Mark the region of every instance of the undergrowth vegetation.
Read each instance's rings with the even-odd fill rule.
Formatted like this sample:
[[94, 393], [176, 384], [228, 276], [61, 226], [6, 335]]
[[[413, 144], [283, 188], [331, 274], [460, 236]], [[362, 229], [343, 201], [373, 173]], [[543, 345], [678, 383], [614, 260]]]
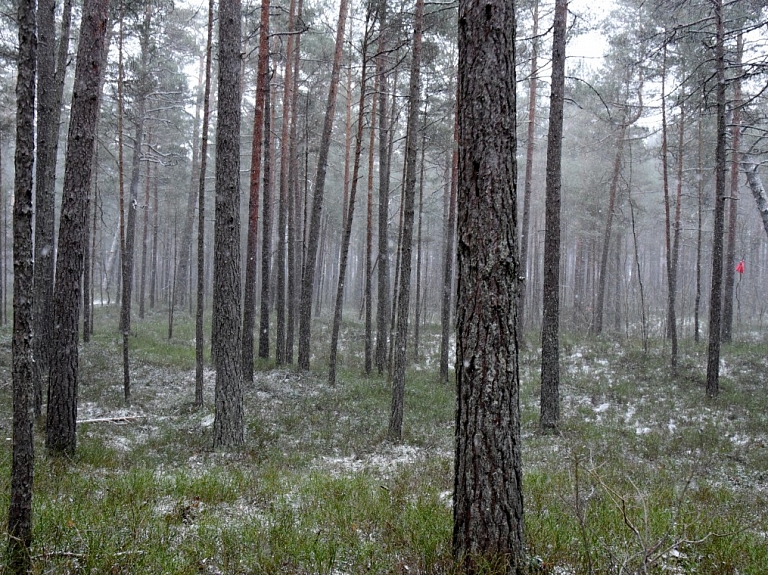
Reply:
[[[67, 461], [47, 457], [38, 428], [34, 508], [33, 564], [35, 573], [262, 574], [457, 573], [451, 555], [454, 388], [437, 383], [438, 332], [434, 327], [423, 334], [422, 355], [407, 375], [404, 440], [396, 445], [385, 440], [390, 394], [387, 378], [361, 376], [362, 341], [360, 324], [349, 324], [342, 335], [338, 384], [331, 388], [326, 380], [327, 320], [316, 323], [312, 374], [277, 368], [270, 362], [258, 363], [254, 386], [245, 389], [246, 444], [240, 451], [212, 451], [214, 372], [206, 371], [205, 408], [194, 410], [194, 327], [191, 318], [179, 317], [171, 341], [161, 314], [138, 323], [132, 345], [133, 403], [124, 406], [116, 313], [101, 308], [93, 341], [82, 346], [77, 456]], [[532, 574], [650, 573], [765, 574], [768, 557], [768, 397], [764, 390], [768, 368], [765, 341], [724, 346], [720, 398], [707, 402], [704, 395], [705, 346], [684, 342], [678, 370], [671, 370], [664, 342], [653, 342], [647, 354], [639, 342], [567, 336], [562, 348], [562, 425], [559, 435], [542, 435], [538, 430], [539, 357], [534, 343], [522, 349], [520, 360], [526, 535]], [[9, 494], [11, 409], [10, 334], [5, 327], [0, 334], [0, 425], [7, 438], [0, 457], [0, 524], [5, 528]]]

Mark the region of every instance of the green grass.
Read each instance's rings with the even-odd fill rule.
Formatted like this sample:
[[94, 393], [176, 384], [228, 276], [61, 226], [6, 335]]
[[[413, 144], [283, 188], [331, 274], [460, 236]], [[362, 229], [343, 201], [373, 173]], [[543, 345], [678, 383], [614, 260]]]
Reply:
[[[246, 445], [232, 452], [212, 451], [213, 374], [207, 373], [204, 408], [193, 410], [194, 368], [193, 322], [184, 313], [177, 315], [173, 339], [167, 340], [167, 319], [161, 312], [135, 322], [131, 340], [133, 403], [123, 405], [120, 342], [114, 309], [97, 309], [97, 334], [81, 351], [80, 418], [135, 415], [129, 423], [97, 422], [79, 425], [77, 454], [70, 460], [49, 459], [38, 434], [35, 484], [33, 573], [255, 573], [259, 574], [458, 573], [451, 557], [454, 387], [438, 383], [436, 356], [439, 333], [433, 327], [423, 331], [422, 360], [408, 371], [403, 442], [395, 445], [385, 439], [391, 392], [385, 377], [362, 376], [362, 326], [353, 320], [344, 326], [337, 384], [329, 387], [326, 374], [328, 320], [320, 318], [313, 327], [315, 375], [275, 368], [271, 361], [257, 362], [254, 386], [245, 389]], [[768, 496], [768, 399], [762, 388], [768, 372], [764, 344], [740, 343], [724, 346], [720, 398], [704, 400], [705, 346], [683, 341], [679, 368], [671, 371], [664, 342], [651, 341], [647, 355], [639, 343], [567, 336], [562, 349], [562, 424], [557, 435], [542, 435], [538, 429], [538, 355], [530, 341], [520, 355], [526, 544], [535, 573], [763, 573], [768, 562]], [[9, 493], [10, 441], [0, 452], [0, 525], [5, 525]], [[10, 385], [0, 387], [0, 426], [10, 431]], [[0, 358], [10, 359], [8, 329], [0, 331]], [[501, 566], [487, 564], [483, 573], [503, 573]]]

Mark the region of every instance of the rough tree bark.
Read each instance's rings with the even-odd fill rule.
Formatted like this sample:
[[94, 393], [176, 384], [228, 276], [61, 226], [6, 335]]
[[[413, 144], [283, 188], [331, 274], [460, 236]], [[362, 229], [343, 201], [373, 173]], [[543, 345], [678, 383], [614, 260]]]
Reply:
[[[42, 382], [48, 378], [52, 329], [55, 245], [54, 241], [55, 203], [55, 177], [64, 86], [68, 57], [72, 4], [71, 0], [65, 0], [62, 13], [60, 36], [54, 71], [54, 40], [53, 35], [55, 2], [47, 0], [38, 6], [38, 109], [38, 142], [35, 190], [35, 240], [34, 289], [33, 316], [35, 323], [35, 333], [33, 342], [38, 370], [36, 374], [34, 406], [36, 417], [42, 414]], [[46, 21], [43, 25], [43, 13]], [[46, 31], [43, 39], [43, 27]]]
[[61, 105], [56, 101], [56, 90], [52, 89], [55, 72], [55, 0], [39, 0], [37, 12], [37, 115], [36, 120], [37, 132], [35, 172], [34, 281], [33, 313], [34, 329], [33, 344], [36, 373], [34, 389], [34, 409], [36, 417], [42, 414], [42, 378], [47, 378], [50, 355], [50, 347], [52, 328], [52, 309], [54, 266], [54, 230], [56, 147], [54, 141], [58, 140], [59, 130], [57, 109]]
[[81, 300], [81, 279], [83, 268], [84, 243], [87, 237], [86, 204], [91, 175], [100, 90], [108, 8], [108, 0], [86, 0], [83, 9], [68, 137], [62, 204], [58, 240], [58, 249], [55, 280], [53, 345], [49, 378], [48, 413], [46, 424], [46, 446], [51, 454], [73, 454], [76, 447], [76, 422], [77, 404], [79, 307]]
[[567, 0], [556, 0], [553, 36], [552, 77], [551, 86], [549, 129], [547, 146], [545, 228], [544, 253], [541, 381], [540, 425], [542, 429], [551, 430], [558, 426], [560, 415], [559, 380], [559, 323], [560, 251], [561, 159], [562, 153], [565, 55], [567, 12]]
[[261, 269], [260, 319], [259, 324], [258, 355], [261, 359], [269, 358], [270, 305], [270, 291], [273, 219], [273, 189], [271, 176], [272, 166], [272, 144], [273, 140], [271, 126], [272, 113], [271, 98], [271, 87], [268, 74], [267, 84], [265, 88], [265, 98], [264, 105], [265, 109], [264, 134], [264, 151], [262, 197], [262, 246]]
[[725, 200], [726, 160], [726, 133], [727, 127], [726, 106], [725, 56], [724, 41], [723, 0], [715, 0], [716, 43], [715, 48], [717, 115], [717, 139], [715, 157], [715, 204], [714, 213], [709, 324], [709, 333], [706, 390], [707, 397], [714, 398], [719, 394], [719, 366], [721, 338], [722, 286], [723, 262], [723, 243]]
[[32, 197], [34, 150], [35, 84], [37, 39], [35, 29], [35, 4], [33, 0], [20, 0], [17, 7], [18, 41], [16, 99], [16, 135], [13, 218], [13, 265], [14, 273], [13, 296], [12, 383], [13, 404], [11, 486], [8, 519], [8, 568], [11, 573], [21, 575], [29, 572], [31, 565], [33, 476], [34, 472], [33, 399], [35, 372], [33, 353], [33, 292]]
[[310, 344], [312, 309], [312, 299], [315, 274], [315, 269], [320, 233], [321, 216], [332, 129], [338, 89], [348, 4], [348, 0], [341, 0], [336, 35], [335, 50], [324, 123], [319, 149], [307, 245], [307, 250], [302, 277], [299, 316], [298, 368], [308, 371], [310, 364]]
[[244, 440], [242, 363], [240, 280], [240, 230], [239, 199], [240, 137], [241, 7], [240, 0], [222, 0], [219, 5], [219, 32], [218, 115], [216, 138], [216, 191], [215, 195], [213, 321], [216, 338], [215, 363], [216, 372], [215, 397], [214, 448], [241, 445]]
[[507, 0], [461, 0], [459, 4], [459, 148], [458, 261], [459, 279], [457, 313], [457, 395], [453, 554], [464, 573], [478, 573], [488, 562], [509, 573], [524, 573], [524, 549], [518, 356], [516, 317], [518, 278], [516, 214], [515, 57], [515, 3]]

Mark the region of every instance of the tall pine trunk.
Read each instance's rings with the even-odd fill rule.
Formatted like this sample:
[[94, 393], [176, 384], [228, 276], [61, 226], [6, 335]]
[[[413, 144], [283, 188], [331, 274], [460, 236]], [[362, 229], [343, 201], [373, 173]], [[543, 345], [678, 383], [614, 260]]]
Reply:
[[[7, 564], [11, 573], [21, 575], [28, 573], [31, 567], [32, 511], [34, 465], [33, 404], [35, 369], [33, 355], [33, 264], [32, 199], [34, 150], [35, 84], [37, 39], [35, 31], [35, 1], [19, 0], [17, 11], [18, 37], [16, 100], [16, 135], [13, 218], [13, 269], [14, 273], [13, 296], [12, 381], [13, 406], [11, 484], [8, 518], [8, 549]], [[0, 192], [0, 201], [5, 201]]]
[[[150, 189], [151, 191], [150, 180], [150, 166], [149, 159], [147, 159], [145, 167], [144, 198], [143, 207], [141, 251], [141, 264], [139, 286], [139, 319], [145, 318], [145, 310], [147, 270], [149, 219]], [[148, 136], [148, 147], [151, 147], [151, 136]]]
[[403, 196], [403, 216], [400, 275], [397, 303], [397, 322], [394, 343], [394, 363], [392, 385], [392, 397], [388, 433], [389, 438], [399, 440], [402, 434], [405, 388], [405, 376], [407, 360], [408, 328], [411, 279], [413, 236], [417, 166], [418, 139], [421, 81], [421, 61], [424, 0], [416, 0], [413, 41], [409, 87], [409, 103], [407, 125], [407, 139], [405, 155], [405, 172]]
[[201, 55], [199, 64], [198, 81], [198, 91], [195, 108], [192, 143], [192, 162], [184, 225], [182, 232], [175, 289], [174, 302], [184, 308], [188, 289], [189, 271], [191, 267], [192, 237], [196, 203], [198, 195], [198, 174], [200, 162], [200, 114], [203, 103], [204, 94], [202, 89], [204, 68], [204, 56]]
[[269, 357], [270, 313], [270, 280], [271, 274], [273, 202], [271, 173], [272, 169], [272, 145], [271, 120], [272, 116], [271, 97], [271, 88], [268, 80], [265, 90], [264, 150], [262, 212], [262, 242], [261, 275], [260, 315], [259, 330], [259, 344], [258, 357], [265, 359]]
[[138, 76], [138, 93], [136, 97], [136, 108], [134, 112], [135, 122], [135, 135], [133, 141], [132, 170], [129, 190], [128, 215], [125, 233], [124, 251], [122, 253], [122, 284], [121, 315], [120, 322], [123, 339], [123, 374], [124, 398], [127, 404], [131, 400], [130, 381], [129, 348], [134, 266], [136, 215], [138, 200], [138, 191], [146, 105], [149, 74], [147, 68], [148, 64], [151, 16], [151, 8], [147, 6], [140, 33], [140, 66]]
[[459, 146], [458, 257], [459, 282], [457, 308], [457, 398], [453, 519], [453, 556], [465, 573], [480, 573], [490, 564], [508, 574], [526, 572], [523, 518], [518, 359], [516, 312], [518, 282], [516, 213], [515, 58], [515, 3], [508, 0], [459, 1]]
[[530, 219], [533, 178], [533, 164], [535, 148], [535, 129], [537, 94], [538, 57], [538, 0], [534, 0], [531, 66], [529, 85], [528, 118], [526, 150], [526, 172], [524, 186], [524, 190], [521, 233], [520, 240], [520, 275], [522, 279], [519, 286], [518, 319], [517, 333], [520, 338], [524, 339], [525, 327], [525, 303], [528, 279], [528, 271], [527, 266], [530, 230]]
[[[704, 185], [703, 166], [702, 133], [703, 103], [698, 117], [697, 132], [697, 140], [698, 144], [697, 153], [697, 231], [696, 254], [696, 277], [694, 311], [694, 339], [697, 344], [700, 338], [700, 313], [702, 274], [702, 250]], [[766, 229], [768, 233], [768, 226]]]
[[242, 339], [242, 360], [244, 381], [250, 384], [253, 380], [253, 360], [256, 290], [259, 195], [261, 171], [264, 119], [264, 102], [269, 81], [268, 61], [269, 51], [269, 14], [270, 0], [263, 0], [261, 7], [261, 23], [257, 70], [257, 81], [254, 111], [249, 193], [249, 214], [246, 253], [246, 266]]
[[[684, 109], [681, 104], [680, 111], [678, 142], [677, 181], [674, 226], [674, 233], [671, 257], [668, 264], [671, 271], [671, 279], [669, 283], [670, 295], [669, 310], [671, 311], [670, 322], [672, 328], [670, 332], [671, 338], [671, 366], [676, 369], [678, 356], [678, 335], [676, 317], [676, 307], [679, 255], [681, 239], [681, 222], [684, 154], [684, 134], [685, 124]], [[685, 101], [684, 93], [681, 101]]]
[[196, 305], [196, 353], [195, 406], [202, 407], [203, 400], [204, 334], [205, 253], [205, 183], [207, 164], [208, 134], [209, 130], [212, 54], [214, 0], [209, 0], [205, 60], [205, 80], [203, 100], [203, 115], [201, 137], [200, 168], [198, 186], [198, 224], [197, 247], [197, 282]]
[[725, 211], [726, 149], [726, 132], [727, 128], [726, 107], [726, 96], [723, 6], [722, 0], [716, 0], [715, 5], [716, 41], [715, 48], [717, 119], [717, 140], [715, 158], [715, 199], [713, 234], [711, 282], [709, 319], [709, 333], [706, 390], [707, 397], [714, 398], [719, 394], [719, 372], [721, 337], [722, 290], [723, 258], [723, 238]]
[[222, 0], [219, 5], [219, 33], [218, 116], [216, 136], [216, 177], [214, 243], [213, 329], [215, 350], [214, 358], [216, 370], [214, 435], [213, 442], [215, 448], [239, 445], [244, 442], [241, 312], [240, 218], [239, 214], [240, 202], [239, 176], [240, 156], [241, 32], [241, 0]]
[[724, 266], [725, 280], [723, 299], [722, 334], [722, 341], [728, 343], [732, 341], [733, 321], [733, 309], [736, 257], [736, 231], [739, 200], [739, 189], [741, 122], [741, 84], [740, 80], [743, 49], [743, 33], [739, 32], [737, 39], [732, 119], [731, 126], [732, 135], [731, 142], [731, 168], [729, 214], [726, 257]]
[[416, 291], [415, 304], [414, 333], [413, 360], [418, 362], [419, 356], [420, 333], [421, 313], [422, 289], [422, 276], [427, 274], [422, 274], [423, 246], [422, 240], [424, 201], [425, 152], [426, 148], [427, 112], [428, 105], [425, 103], [424, 113], [422, 122], [421, 153], [421, 157], [419, 167], [419, 203], [417, 233], [417, 253], [416, 276]]
[[85, 209], [91, 174], [100, 91], [108, 7], [107, 0], [86, 0], [83, 10], [69, 129], [59, 234], [54, 297], [54, 326], [51, 368], [49, 376], [48, 413], [46, 424], [46, 445], [50, 453], [74, 454], [76, 446], [76, 418], [77, 408], [79, 307], [81, 300], [81, 279], [83, 268], [83, 255], [86, 230]]
[[378, 251], [377, 300], [375, 364], [379, 375], [384, 374], [388, 353], [388, 332], [391, 310], [390, 296], [389, 253], [389, 188], [390, 170], [389, 137], [390, 132], [387, 101], [389, 86], [387, 67], [387, 0], [379, 0], [378, 9], [379, 31], [379, 41], [377, 63], [379, 110], [379, 168]]
[[[299, 208], [298, 161], [298, 143], [297, 139], [298, 123], [298, 85], [300, 58], [300, 36], [292, 34], [291, 39], [295, 38], [295, 45], [292, 53], [286, 56], [293, 59], [293, 83], [291, 97], [291, 108], [293, 112], [291, 117], [290, 138], [288, 188], [288, 197], [287, 262], [288, 269], [287, 304], [287, 320], [285, 362], [289, 364], [293, 363], [294, 338], [296, 325], [297, 293], [296, 287], [299, 282], [301, 254], [297, 255], [297, 239], [300, 235], [297, 223], [297, 216]], [[298, 0], [297, 17], [301, 18], [303, 7], [303, 0]]]
[[370, 7], [366, 14], [366, 26], [363, 40], [361, 77], [360, 84], [360, 95], [358, 107], [357, 132], [356, 134], [351, 185], [348, 198], [348, 203], [345, 215], [340, 255], [339, 270], [333, 321], [329, 364], [329, 384], [333, 386], [336, 382], [338, 340], [341, 325], [345, 284], [349, 250], [358, 182], [362, 146], [367, 80], [367, 54], [369, 34]]
[[283, 365], [286, 361], [286, 285], [286, 230], [289, 208], [289, 168], [291, 144], [289, 138], [292, 109], [293, 77], [293, 55], [295, 39], [294, 31], [295, 23], [296, 0], [291, 0], [289, 9], [288, 24], [289, 35], [286, 51], [283, 95], [282, 100], [282, 119], [280, 145], [279, 205], [278, 220], [276, 265], [277, 269], [276, 320], [276, 365]]
[[56, 90], [51, 88], [54, 82], [55, 68], [55, 0], [39, 0], [37, 12], [37, 100], [37, 112], [36, 119], [37, 133], [35, 171], [35, 217], [33, 314], [34, 328], [33, 346], [35, 359], [34, 366], [39, 372], [35, 382], [34, 409], [36, 417], [42, 413], [42, 378], [47, 376], [50, 352], [54, 266], [54, 209], [55, 201], [54, 186], [56, 162], [56, 146], [53, 139], [58, 140], [59, 131], [56, 96]]
[[549, 128], [547, 148], [546, 185], [546, 222], [544, 246], [544, 268], [541, 375], [540, 427], [546, 430], [556, 429], [560, 418], [559, 373], [559, 339], [560, 303], [559, 299], [560, 277], [560, 254], [561, 158], [562, 154], [565, 56], [567, 12], [567, 0], [556, 0], [553, 36], [552, 77], [551, 86]]

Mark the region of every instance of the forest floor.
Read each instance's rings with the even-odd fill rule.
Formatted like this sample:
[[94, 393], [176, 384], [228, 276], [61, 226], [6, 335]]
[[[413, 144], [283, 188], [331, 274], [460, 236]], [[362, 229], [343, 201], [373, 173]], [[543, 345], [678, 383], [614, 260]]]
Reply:
[[[385, 440], [391, 390], [385, 377], [362, 377], [362, 326], [351, 322], [342, 335], [338, 385], [329, 387], [325, 373], [329, 322], [318, 319], [313, 328], [313, 373], [300, 373], [265, 362], [257, 364], [254, 384], [245, 390], [246, 444], [235, 452], [212, 450], [214, 373], [205, 371], [205, 407], [194, 409], [194, 322], [184, 315], [170, 341], [161, 314], [136, 322], [136, 337], [132, 338], [132, 403], [124, 405], [120, 344], [115, 310], [99, 308], [94, 341], [81, 347], [77, 453], [70, 461], [48, 458], [38, 430], [35, 486], [33, 564], [35, 573], [260, 574], [456, 573], [451, 557], [454, 388], [437, 383], [437, 328], [427, 329], [422, 344], [424, 354], [408, 373], [403, 441], [394, 443]], [[768, 566], [768, 345], [765, 340], [724, 346], [719, 398], [704, 399], [705, 343], [682, 342], [680, 366], [672, 372], [664, 341], [652, 342], [647, 353], [637, 340], [564, 336], [562, 346], [562, 425], [557, 436], [538, 432], [538, 354], [532, 340], [520, 353], [526, 540], [532, 572], [564, 575], [588, 573], [759, 574]], [[6, 525], [9, 487], [11, 431], [10, 327], [0, 328], [0, 432], [7, 434], [0, 458], [0, 525]]]

